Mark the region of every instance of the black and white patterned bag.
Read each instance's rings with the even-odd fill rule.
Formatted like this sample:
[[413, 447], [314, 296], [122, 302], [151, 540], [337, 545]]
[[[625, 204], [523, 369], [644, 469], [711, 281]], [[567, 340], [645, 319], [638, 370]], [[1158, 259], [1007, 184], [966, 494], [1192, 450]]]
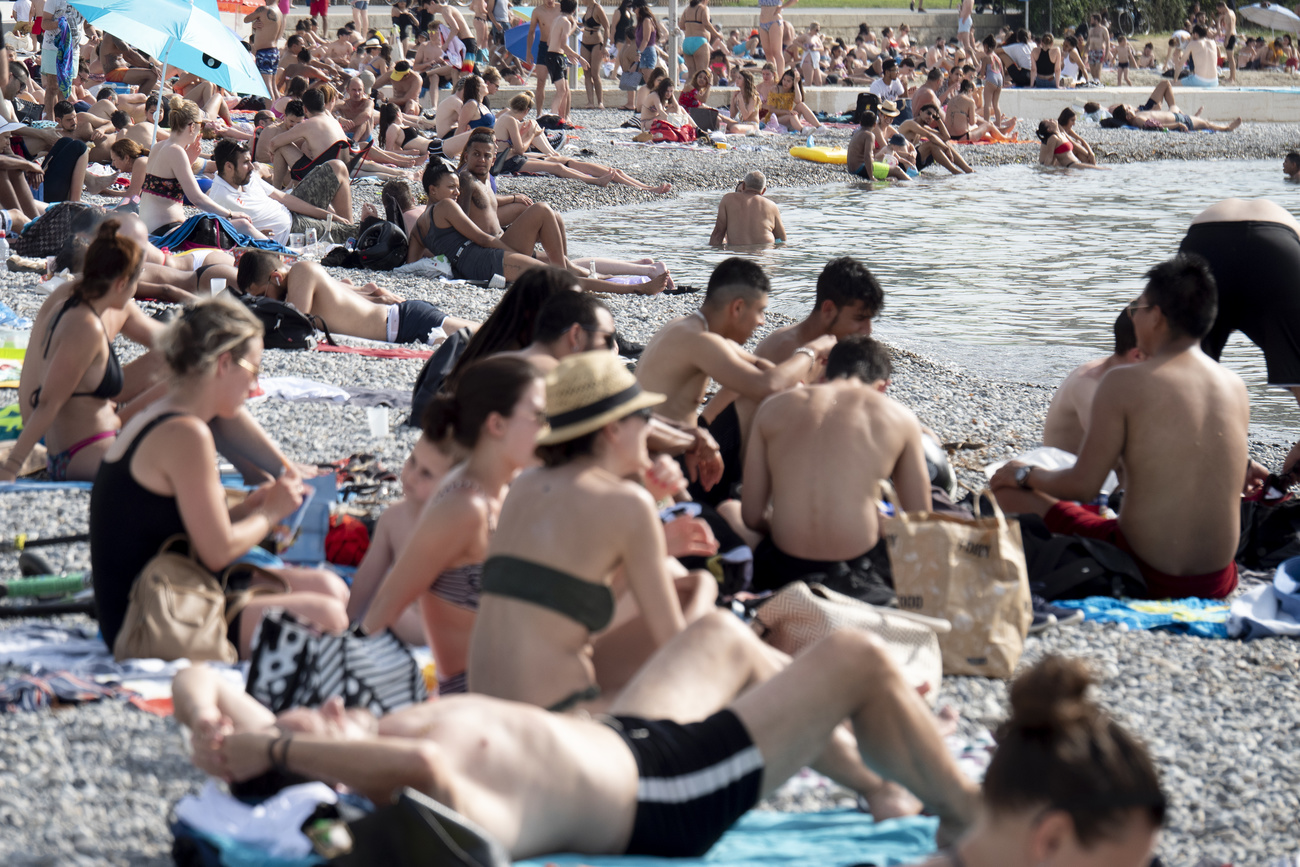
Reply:
[[406, 645], [390, 630], [369, 637], [355, 630], [338, 635], [321, 634], [284, 611], [271, 611], [264, 617], [252, 656], [246, 691], [275, 713], [294, 707], [316, 707], [335, 695], [341, 696], [346, 707], [364, 707], [379, 716], [428, 698], [422, 671]]

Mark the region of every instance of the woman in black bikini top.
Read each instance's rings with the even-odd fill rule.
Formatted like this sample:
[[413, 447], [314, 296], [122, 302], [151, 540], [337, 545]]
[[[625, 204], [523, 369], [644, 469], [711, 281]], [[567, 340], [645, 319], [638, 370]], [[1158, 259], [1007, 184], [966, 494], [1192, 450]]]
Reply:
[[[102, 224], [87, 250], [82, 278], [56, 290], [44, 303], [36, 318], [34, 334], [46, 334], [42, 352], [29, 351], [20, 381], [20, 405], [24, 420], [22, 431], [9, 456], [0, 469], [0, 481], [10, 481], [37, 443], [45, 438], [55, 476], [80, 480], [92, 478], [98, 463], [120, 424], [110, 401], [122, 395], [127, 378], [111, 343], [124, 319], [122, 314], [133, 297], [143, 263], [143, 249], [131, 239], [118, 233], [121, 225], [115, 218]], [[94, 370], [103, 356], [104, 368], [93, 389], [81, 387], [88, 378], [96, 383]], [[74, 312], [84, 306], [94, 318]], [[102, 320], [105, 313], [111, 311], [109, 325]]]
[[[649, 463], [645, 445], [651, 407], [663, 402], [663, 396], [644, 391], [612, 352], [588, 351], [563, 359], [547, 380], [546, 416], [551, 430], [537, 442], [545, 467], [523, 475], [511, 485], [484, 566], [479, 614], [471, 644], [469, 677], [473, 691], [563, 711], [581, 704], [590, 711], [597, 696], [612, 698], [653, 651], [714, 607], [718, 582], [702, 573], [688, 573], [670, 556], [662, 522], [646, 489], [626, 477], [640, 475]], [[612, 584], [616, 574], [635, 600], [638, 614], [615, 621]]]
[[597, 0], [590, 0], [581, 23], [583, 30], [580, 48], [581, 57], [588, 62], [590, 71], [583, 75], [583, 79], [589, 105], [604, 110], [601, 67], [608, 58], [607, 44], [609, 29], [609, 18]]
[[1016, 678], [1010, 689], [1011, 715], [998, 732], [998, 747], [984, 778], [982, 811], [977, 821], [962, 839], [924, 864], [929, 867], [1021, 867], [1056, 862], [1097, 867], [1145, 867], [1148, 863], [1167, 808], [1156, 769], [1144, 745], [1086, 696], [1092, 679], [1083, 661], [1050, 656]]

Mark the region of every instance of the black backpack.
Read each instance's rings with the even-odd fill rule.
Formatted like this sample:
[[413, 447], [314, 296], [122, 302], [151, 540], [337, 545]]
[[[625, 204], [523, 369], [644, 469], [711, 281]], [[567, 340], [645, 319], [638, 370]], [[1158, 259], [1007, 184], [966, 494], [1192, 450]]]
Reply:
[[1049, 601], [1063, 599], [1081, 599], [1093, 596], [1144, 598], [1147, 592], [1146, 581], [1131, 555], [1102, 540], [1050, 533], [1041, 517], [1035, 514], [1021, 514], [1014, 517], [1019, 520], [1031, 592]]
[[1300, 555], [1300, 501], [1292, 500], [1275, 504], [1243, 499], [1241, 503], [1241, 523], [1239, 545], [1235, 559], [1240, 566], [1254, 570], [1273, 570], [1284, 560]]
[[264, 326], [263, 345], [265, 349], [311, 349], [317, 344], [317, 331], [323, 332], [328, 345], [336, 345], [323, 319], [318, 316], [304, 314], [287, 302], [261, 296], [243, 295], [240, 299]]
[[411, 413], [407, 421], [408, 426], [420, 427], [427, 404], [439, 393], [447, 377], [454, 368], [467, 347], [474, 333], [468, 328], [462, 328], [452, 334], [438, 347], [427, 361], [418, 374], [413, 388]]
[[357, 237], [354, 249], [358, 256], [359, 267], [371, 270], [389, 271], [406, 264], [409, 245], [407, 235], [400, 226], [386, 220], [369, 217], [367, 226], [364, 222]]

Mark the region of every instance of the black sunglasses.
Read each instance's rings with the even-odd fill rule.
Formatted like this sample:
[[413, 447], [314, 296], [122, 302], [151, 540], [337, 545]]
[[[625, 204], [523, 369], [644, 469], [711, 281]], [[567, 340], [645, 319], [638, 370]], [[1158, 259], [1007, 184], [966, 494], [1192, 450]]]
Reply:
[[610, 331], [605, 331], [596, 327], [581, 326], [584, 331], [599, 335], [604, 335], [604, 344], [607, 349], [613, 351], [617, 349], [616, 332]]

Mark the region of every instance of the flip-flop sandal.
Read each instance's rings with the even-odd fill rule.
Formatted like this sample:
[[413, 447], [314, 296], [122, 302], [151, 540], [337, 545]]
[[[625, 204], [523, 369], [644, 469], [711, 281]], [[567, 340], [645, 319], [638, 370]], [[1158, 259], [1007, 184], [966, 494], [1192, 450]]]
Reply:
[[373, 864], [384, 864], [393, 867], [414, 867], [435, 864], [450, 867], [510, 867], [512, 862], [506, 849], [477, 824], [414, 789], [405, 788], [392, 805], [382, 807], [372, 814], [349, 824], [352, 840], [351, 851], [335, 857], [331, 863], [344, 867], [368, 867]]

